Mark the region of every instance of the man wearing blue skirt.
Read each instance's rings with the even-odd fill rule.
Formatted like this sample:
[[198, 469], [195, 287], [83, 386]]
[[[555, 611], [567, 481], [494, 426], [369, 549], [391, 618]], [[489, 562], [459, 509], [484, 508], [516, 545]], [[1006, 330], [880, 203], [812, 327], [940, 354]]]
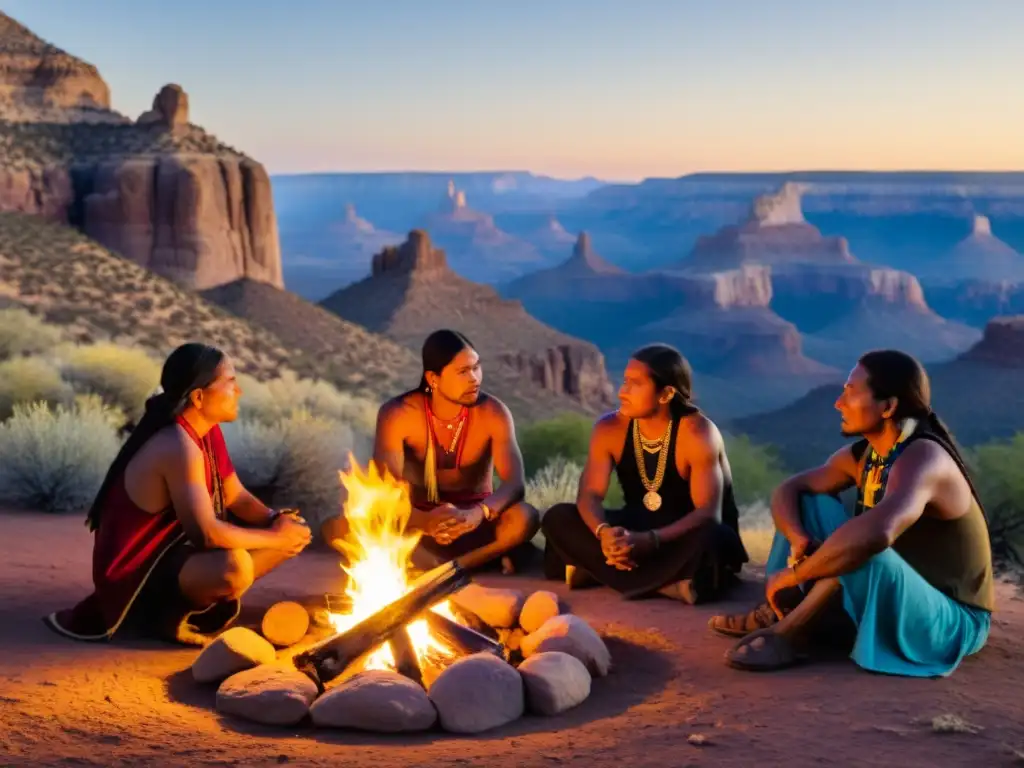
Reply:
[[[714, 616], [709, 625], [718, 633], [743, 638], [725, 656], [730, 667], [764, 672], [787, 667], [804, 660], [804, 650], [845, 624], [853, 634], [851, 658], [862, 668], [879, 673], [920, 677], [948, 676], [966, 656], [979, 652], [988, 638], [994, 602], [992, 555], [986, 518], [966, 467], [951, 435], [930, 407], [930, 383], [922, 365], [910, 356], [892, 349], [865, 353], [849, 376], [836, 406], [842, 417], [842, 435], [862, 438], [832, 455], [824, 465], [787, 479], [772, 496], [772, 514], [777, 530], [767, 565], [766, 603], [746, 615]], [[852, 517], [839, 501], [838, 494], [853, 487], [857, 490], [857, 505]]]

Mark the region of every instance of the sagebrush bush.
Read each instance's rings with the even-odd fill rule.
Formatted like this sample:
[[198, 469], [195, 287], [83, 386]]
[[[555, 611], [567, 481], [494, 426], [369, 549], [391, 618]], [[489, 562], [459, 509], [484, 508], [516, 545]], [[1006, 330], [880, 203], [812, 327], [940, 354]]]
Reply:
[[740, 507], [769, 500], [774, 490], [787, 476], [780, 462], [771, 449], [753, 442], [745, 435], [727, 435], [724, 438], [727, 456], [732, 470], [734, 489], [737, 503]]
[[230, 454], [242, 483], [267, 504], [276, 508], [294, 507], [300, 510], [316, 531], [323, 520], [337, 513], [341, 498], [340, 471], [348, 467], [350, 454], [363, 463], [369, 458], [370, 443], [368, 438], [348, 424], [314, 415], [307, 411], [298, 410], [272, 424], [245, 418], [222, 426]]
[[993, 550], [999, 558], [1013, 561], [1018, 565], [1024, 565], [1024, 472], [1020, 471], [1024, 463], [1024, 433], [1019, 433], [1008, 441], [997, 441], [977, 446], [965, 456], [970, 465], [974, 482], [988, 517]]
[[268, 424], [276, 423], [296, 412], [305, 411], [313, 415], [349, 424], [364, 434], [374, 434], [378, 404], [370, 400], [340, 391], [334, 385], [321, 380], [301, 379], [291, 371], [287, 371], [284, 375], [276, 379], [262, 382], [245, 375], [239, 376], [239, 382], [243, 392], [240, 402], [240, 413], [243, 418], [255, 419]]
[[594, 425], [593, 419], [576, 414], [565, 414], [557, 417], [528, 424], [518, 431], [517, 437], [523, 457], [526, 476], [531, 477], [558, 457], [581, 466], [586, 462], [591, 432]]
[[525, 492], [525, 501], [536, 508], [542, 513], [556, 504], [566, 502], [575, 502], [582, 466], [559, 456], [534, 474], [527, 482]]
[[53, 365], [40, 357], [16, 357], [0, 363], [0, 419], [8, 419], [16, 406], [40, 402], [55, 405], [69, 402], [73, 396], [72, 388], [62, 379], [59, 370]]
[[88, 345], [63, 347], [59, 353], [62, 375], [78, 392], [98, 394], [106, 402], [119, 408], [132, 420], [140, 418], [143, 412], [146, 399], [159, 385], [162, 363], [155, 360], [141, 348], [120, 346], [108, 342]]
[[84, 511], [91, 504], [120, 445], [109, 410], [94, 400], [83, 399], [71, 407], [60, 405], [53, 409], [43, 403], [16, 406], [12, 417], [0, 425], [0, 501], [16, 507], [55, 513]]
[[10, 308], [0, 310], [0, 360], [26, 355], [32, 355], [47, 352], [61, 343], [63, 334], [60, 329], [47, 323], [24, 309]]

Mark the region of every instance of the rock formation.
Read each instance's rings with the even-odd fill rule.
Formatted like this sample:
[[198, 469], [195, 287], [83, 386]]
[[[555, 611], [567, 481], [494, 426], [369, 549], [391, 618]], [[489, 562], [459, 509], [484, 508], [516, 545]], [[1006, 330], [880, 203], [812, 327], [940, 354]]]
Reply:
[[995, 281], [973, 280], [966, 280], [953, 283], [926, 282], [925, 289], [929, 304], [941, 315], [982, 329], [989, 320], [998, 316], [1024, 314], [1024, 283], [1006, 280]]
[[494, 283], [512, 279], [528, 271], [544, 266], [544, 259], [534, 246], [510, 235], [497, 227], [492, 216], [469, 207], [465, 193], [457, 189], [453, 181], [448, 181], [447, 191], [440, 204], [438, 211], [427, 217], [422, 226], [446, 253], [454, 270], [459, 274], [471, 280], [487, 283]]
[[63, 110], [109, 110], [110, 104], [109, 88], [95, 67], [46, 42], [6, 14], [0, 12], [0, 102], [3, 118], [7, 120], [30, 119], [54, 109]]
[[492, 288], [469, 281], [451, 271], [444, 251], [434, 248], [427, 233], [414, 230], [402, 246], [386, 248], [374, 258], [371, 277], [336, 292], [322, 302], [324, 307], [345, 318], [395, 339], [418, 353], [425, 337], [434, 329], [448, 327], [464, 331], [472, 339], [484, 360], [486, 387], [497, 379], [493, 390], [501, 397], [515, 381], [525, 381], [550, 394], [569, 397], [588, 409], [600, 409], [612, 404], [613, 389], [606, 373], [602, 354], [591, 344], [551, 329], [527, 314], [520, 302], [502, 299]]
[[847, 241], [840, 237], [824, 237], [818, 229], [804, 220], [800, 204], [803, 187], [788, 182], [776, 194], [762, 195], [755, 199], [747, 220], [743, 224], [726, 226], [713, 235], [700, 237], [688, 257], [677, 264], [679, 268], [697, 271], [717, 271], [734, 268], [746, 264], [765, 264], [769, 265], [800, 263], [825, 264], [848, 264], [857, 261], [850, 252]]
[[563, 253], [576, 242], [577, 238], [567, 231], [554, 215], [546, 217], [542, 226], [525, 235], [524, 239], [535, 246], [550, 258], [561, 258]]
[[973, 347], [962, 355], [961, 359], [998, 367], [1024, 369], [1024, 315], [993, 318], [986, 325], [982, 339]]
[[0, 156], [0, 210], [35, 214], [76, 226], [102, 244], [148, 268], [189, 288], [204, 289], [246, 277], [282, 287], [279, 240], [269, 178], [263, 166], [188, 123], [188, 96], [179, 85], [167, 85], [155, 96], [152, 110], [141, 117], [138, 125], [110, 109], [109, 90], [93, 67], [44, 42], [9, 17], [0, 15]]
[[948, 252], [937, 257], [921, 267], [918, 272], [931, 283], [946, 285], [967, 280], [999, 283], [1005, 281], [1024, 282], [1024, 256], [993, 234], [990, 221], [986, 216], [976, 215], [972, 221], [972, 233]]

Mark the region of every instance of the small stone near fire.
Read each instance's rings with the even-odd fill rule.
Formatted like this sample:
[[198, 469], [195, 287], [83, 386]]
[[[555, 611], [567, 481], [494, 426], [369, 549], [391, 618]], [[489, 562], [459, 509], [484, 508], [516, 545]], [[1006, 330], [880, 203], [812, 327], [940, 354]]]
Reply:
[[499, 628], [511, 628], [517, 625], [521, 609], [525, 601], [525, 596], [520, 592], [515, 590], [486, 587], [475, 583], [471, 583], [452, 596], [451, 600], [464, 610], [470, 611], [492, 627]]
[[482, 652], [461, 658], [442, 672], [433, 683], [428, 696], [436, 707], [441, 725], [447, 731], [457, 733], [478, 733], [510, 723], [523, 715], [525, 702], [523, 681], [518, 671], [504, 661], [488, 653]]
[[284, 601], [273, 604], [266, 612], [262, 620], [261, 627], [263, 636], [277, 647], [288, 647], [300, 641], [306, 634], [309, 628], [310, 620], [309, 614], [305, 608], [297, 602], [289, 601]]
[[194, 679], [199, 683], [219, 682], [238, 672], [276, 661], [276, 652], [271, 643], [250, 629], [243, 627], [234, 627], [221, 634], [200, 652], [191, 667]]
[[551, 591], [537, 591], [530, 595], [524, 603], [519, 620], [521, 626], [526, 633], [531, 633], [537, 630], [549, 619], [559, 615], [560, 610], [558, 597]]
[[411, 680], [392, 670], [366, 670], [355, 675], [327, 692], [313, 703], [310, 712], [313, 723], [318, 726], [349, 728], [367, 731], [391, 733], [428, 730], [437, 722], [437, 713], [425, 690]]
[[513, 629], [502, 629], [498, 630], [498, 641], [511, 651], [515, 651], [520, 649], [522, 640], [525, 635], [523, 628], [517, 628]]
[[602, 638], [581, 618], [572, 614], [563, 614], [550, 619], [539, 629], [523, 638], [521, 649], [524, 657], [528, 658], [539, 653], [557, 651], [570, 654], [584, 663], [591, 675], [600, 677], [608, 674], [611, 666], [610, 654]]
[[294, 725], [304, 718], [318, 693], [316, 686], [308, 677], [295, 669], [276, 664], [267, 664], [237, 673], [221, 683], [216, 695], [216, 708], [219, 712], [270, 725]]
[[591, 688], [591, 677], [584, 664], [573, 656], [560, 652], [536, 653], [517, 667], [525, 685], [527, 705], [531, 712], [543, 715], [555, 715], [577, 706], [589, 696]]
[[688, 736], [688, 743], [695, 746], [707, 746], [712, 744], [708, 737], [702, 734], [692, 734]]

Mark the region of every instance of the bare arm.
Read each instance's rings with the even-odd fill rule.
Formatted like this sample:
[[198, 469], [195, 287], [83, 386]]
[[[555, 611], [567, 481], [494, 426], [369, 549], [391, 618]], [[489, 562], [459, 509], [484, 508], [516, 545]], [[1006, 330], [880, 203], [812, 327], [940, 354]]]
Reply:
[[834, 494], [855, 486], [857, 466], [850, 447], [846, 446], [833, 454], [824, 465], [795, 475], [783, 482], [771, 496], [771, 511], [774, 522], [780, 533], [791, 543], [809, 540], [800, 520], [799, 496], [804, 493], [819, 494]]
[[242, 520], [253, 525], [265, 527], [270, 525], [271, 510], [245, 488], [235, 472], [223, 481], [223, 490], [226, 507], [235, 515]]
[[614, 456], [610, 448], [609, 434], [613, 425], [612, 417], [605, 417], [596, 423], [591, 436], [587, 459], [579, 482], [577, 498], [577, 507], [581, 517], [590, 530], [594, 533], [601, 524], [606, 523], [603, 505], [608, 489], [611, 475], [614, 465]]
[[376, 425], [373, 458], [380, 468], [386, 468], [397, 479], [402, 479], [404, 472], [404, 434], [401, 428], [402, 403], [398, 402], [385, 403], [379, 410]]
[[694, 511], [658, 531], [658, 538], [665, 542], [675, 540], [708, 521], [721, 521], [724, 494], [724, 475], [721, 464], [721, 454], [723, 450], [723, 443], [720, 433], [709, 421], [702, 419], [690, 426], [686, 421], [687, 439], [685, 443], [690, 470], [690, 490]]
[[185, 436], [173, 434], [166, 437], [166, 443], [162, 448], [163, 478], [176, 514], [190, 540], [197, 545], [211, 549], [279, 549], [284, 543], [275, 531], [242, 528], [217, 518], [207, 486], [205, 462], [201, 449]]
[[800, 582], [822, 579], [846, 574], [860, 567], [872, 557], [890, 547], [902, 533], [920, 518], [929, 502], [935, 498], [947, 471], [947, 456], [943, 449], [930, 441], [923, 440], [909, 446], [890, 471], [884, 498], [876, 506], [845, 523], [832, 534], [817, 551], [797, 566], [792, 576]]
[[500, 487], [484, 500], [484, 504], [496, 513], [500, 513], [514, 504], [522, 500], [525, 492], [525, 473], [522, 456], [516, 437], [513, 419], [507, 407], [497, 401], [493, 401], [495, 407], [490, 415], [493, 425], [491, 431], [492, 451], [495, 469], [501, 481]]

